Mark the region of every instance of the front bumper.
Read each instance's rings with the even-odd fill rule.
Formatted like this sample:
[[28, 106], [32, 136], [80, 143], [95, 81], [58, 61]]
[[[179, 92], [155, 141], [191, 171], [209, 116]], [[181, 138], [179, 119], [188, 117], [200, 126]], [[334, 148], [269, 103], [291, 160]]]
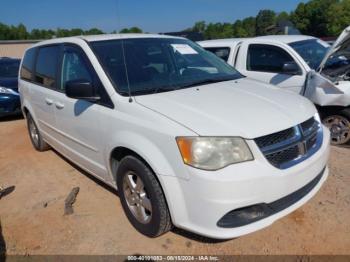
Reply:
[[20, 98], [18, 95], [8, 94], [1, 94], [0, 97], [0, 117], [5, 116], [20, 114], [21, 114], [21, 111]]
[[[176, 226], [198, 234], [217, 239], [228, 239], [244, 235], [261, 229], [270, 225], [278, 219], [292, 212], [304, 204], [316, 194], [327, 178], [328, 174], [327, 162], [329, 155], [329, 131], [323, 127], [324, 133], [322, 146], [314, 155], [302, 162], [290, 168], [283, 170], [273, 167], [266, 159], [253, 141], [247, 141], [255, 157], [255, 161], [233, 165], [215, 172], [210, 172], [187, 167], [191, 179], [185, 180], [172, 177], [160, 176], [160, 180], [164, 188], [173, 222]], [[222, 227], [217, 224], [223, 217], [232, 211], [261, 204], [271, 204], [300, 190], [312, 182], [316, 180], [305, 194], [295, 201], [290, 202], [281, 209], [262, 218], [235, 226]], [[316, 179], [319, 174], [320, 178]]]

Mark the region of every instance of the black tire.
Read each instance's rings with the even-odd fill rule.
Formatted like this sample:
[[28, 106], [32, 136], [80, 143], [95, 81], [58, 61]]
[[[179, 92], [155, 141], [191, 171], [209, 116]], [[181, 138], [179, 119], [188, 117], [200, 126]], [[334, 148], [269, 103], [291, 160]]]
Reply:
[[[28, 113], [27, 116], [27, 127], [30, 139], [34, 148], [38, 151], [40, 152], [47, 151], [50, 147], [43, 139], [37, 126], [30, 113]], [[35, 128], [37, 133], [37, 138], [35, 139], [31, 133], [31, 128]]]
[[[163, 192], [159, 183], [151, 169], [143, 162], [135, 156], [127, 156], [122, 159], [119, 165], [117, 173], [117, 184], [119, 196], [125, 213], [132, 225], [141, 233], [149, 237], [157, 237], [171, 230], [172, 226], [171, 218]], [[140, 178], [152, 207], [152, 211], [150, 216], [150, 220], [146, 223], [141, 223], [132, 212], [127, 202], [125, 194], [127, 194], [125, 190], [125, 179], [131, 172], [136, 175], [138, 180]]]
[[[350, 108], [346, 108], [341, 110], [340, 109], [336, 110], [331, 110], [324, 113], [322, 119], [323, 124], [330, 128], [331, 122], [332, 119], [337, 118], [341, 118], [345, 119], [341, 122], [347, 122], [348, 126], [347, 131], [343, 132], [343, 139], [339, 141], [331, 135], [331, 143], [334, 145], [340, 145], [349, 144], [350, 140]], [[332, 134], [332, 129], [331, 132]]]

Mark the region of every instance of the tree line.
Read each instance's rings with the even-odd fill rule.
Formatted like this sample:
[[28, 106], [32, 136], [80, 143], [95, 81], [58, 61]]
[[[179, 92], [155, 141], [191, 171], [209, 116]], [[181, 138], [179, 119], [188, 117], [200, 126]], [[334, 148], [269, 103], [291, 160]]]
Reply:
[[316, 36], [316, 37], [337, 36], [341, 33], [343, 29], [350, 25], [350, 0], [312, 0], [306, 3], [300, 3], [295, 10], [289, 13], [285, 12], [277, 13], [272, 10], [262, 10], [254, 17], [248, 17], [242, 20], [237, 20], [233, 23], [210, 23], [208, 24], [204, 21], [197, 22], [193, 27], [184, 31], [195, 31], [203, 34], [205, 39], [212, 39], [236, 37], [251, 37], [272, 34], [283, 34], [283, 31], [279, 31], [278, 25], [286, 21], [291, 22], [302, 34]]
[[[79, 28], [68, 29], [64, 29], [58, 28], [56, 30], [48, 29], [33, 29], [29, 32], [26, 28], [24, 24], [21, 23], [17, 26], [0, 23], [0, 40], [28, 40], [49, 39], [57, 37], [65, 37], [81, 35], [93, 35], [104, 34], [105, 32], [97, 28], [92, 28], [88, 30], [84, 30]], [[137, 27], [132, 27], [130, 28], [125, 28], [119, 31], [121, 33], [140, 33], [143, 31]], [[117, 33], [115, 30], [111, 33]]]
[[[286, 21], [290, 21], [302, 34], [311, 35], [319, 37], [326, 36], [336, 36], [340, 34], [342, 30], [350, 24], [350, 0], [311, 0], [306, 3], [300, 3], [295, 10], [289, 13], [285, 12], [277, 13], [272, 10], [262, 10], [255, 16], [248, 17], [242, 20], [237, 20], [232, 23], [207, 23], [203, 21], [196, 22], [193, 27], [183, 30], [184, 32], [189, 31], [193, 31], [203, 34], [205, 39], [211, 39], [237, 37], [251, 37], [270, 34], [280, 34], [285, 32], [278, 30], [280, 24]], [[29, 32], [23, 24], [16, 26], [0, 23], [0, 40], [39, 39], [48, 39], [56, 37], [65, 37], [79, 35], [92, 35], [106, 33], [96, 27], [88, 30], [83, 30], [79, 28], [67, 29], [63, 29], [59, 28], [55, 30], [48, 29], [33, 29]], [[119, 31], [121, 33], [143, 33], [142, 29], [135, 27], [125, 28]], [[116, 30], [111, 33], [117, 33]]]

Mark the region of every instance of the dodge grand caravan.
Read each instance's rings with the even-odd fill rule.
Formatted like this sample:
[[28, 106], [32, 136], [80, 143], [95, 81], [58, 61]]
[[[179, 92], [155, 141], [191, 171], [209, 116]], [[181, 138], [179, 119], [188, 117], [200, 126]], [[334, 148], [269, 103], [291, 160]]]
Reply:
[[329, 132], [321, 123], [314, 105], [303, 97], [244, 77], [225, 62], [188, 40], [169, 36], [132, 34], [119, 35], [86, 36], [48, 40], [40, 43], [27, 50], [21, 65], [19, 85], [23, 111], [27, 119], [29, 135], [35, 150], [42, 151], [52, 147], [85, 170], [118, 190], [123, 209], [132, 225], [140, 232], [151, 237], [156, 237], [170, 230], [173, 225], [211, 238], [225, 239], [240, 236], [263, 228], [298, 208], [315, 195], [328, 176], [327, 162], [329, 153]]

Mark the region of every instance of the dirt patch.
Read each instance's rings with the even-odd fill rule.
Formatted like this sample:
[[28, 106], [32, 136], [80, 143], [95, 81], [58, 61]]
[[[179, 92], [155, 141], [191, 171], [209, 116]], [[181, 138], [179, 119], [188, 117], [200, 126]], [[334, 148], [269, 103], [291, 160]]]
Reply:
[[[330, 176], [321, 190], [314, 198], [301, 208], [267, 228], [252, 234], [229, 241], [214, 241], [177, 229], [156, 239], [150, 239], [138, 233], [130, 224], [125, 216], [116, 193], [92, 179], [52, 150], [42, 153], [34, 151], [28, 137], [24, 120], [0, 122], [0, 185], [4, 187], [14, 185], [17, 189], [0, 200], [0, 216], [2, 233], [8, 254], [215, 254], [219, 255], [238, 254], [350, 254], [350, 148], [333, 147], [330, 162]], [[80, 188], [77, 200], [74, 204], [74, 213], [64, 217], [64, 202], [68, 194], [74, 186]]]

